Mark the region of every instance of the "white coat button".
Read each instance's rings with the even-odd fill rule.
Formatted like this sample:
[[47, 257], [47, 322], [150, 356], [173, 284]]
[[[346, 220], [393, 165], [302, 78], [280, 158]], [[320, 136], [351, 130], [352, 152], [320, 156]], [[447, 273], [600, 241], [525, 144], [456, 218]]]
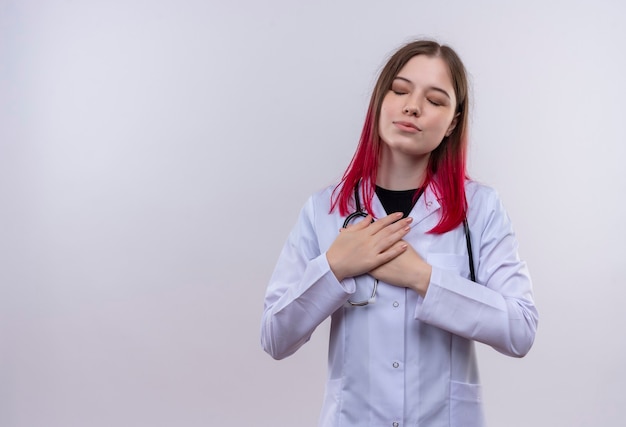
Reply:
[[393, 365], [394, 368], [398, 368], [399, 367], [399, 363], [398, 362], [394, 362]]
[[394, 427], [399, 427], [399, 423], [397, 422], [393, 422], [392, 425]]
[[398, 307], [399, 305], [400, 304], [396, 301], [393, 302], [393, 307]]

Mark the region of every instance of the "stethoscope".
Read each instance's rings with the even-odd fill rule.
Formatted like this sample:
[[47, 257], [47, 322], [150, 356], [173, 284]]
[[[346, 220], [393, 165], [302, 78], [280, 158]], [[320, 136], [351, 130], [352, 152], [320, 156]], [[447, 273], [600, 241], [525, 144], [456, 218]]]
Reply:
[[347, 216], [343, 224], [343, 228], [347, 228], [348, 225], [354, 220], [359, 218], [363, 218], [367, 217], [367, 213], [363, 211], [360, 203], [359, 188], [359, 184], [358, 181], [354, 188], [355, 211]]
[[[364, 212], [361, 206], [359, 192], [359, 182], [357, 182], [354, 189], [355, 211], [348, 215], [344, 221], [343, 228], [347, 228], [350, 223], [356, 219], [360, 218], [364, 218], [369, 215], [365, 212]], [[470, 231], [469, 226], [467, 221], [467, 217], [465, 217], [463, 223], [468, 255], [468, 261], [470, 273], [470, 277], [472, 281], [476, 281], [474, 266], [473, 254], [471, 244]], [[369, 299], [355, 302], [350, 300], [346, 301], [351, 305], [356, 307], [365, 306], [371, 303], [375, 302], [377, 288], [379, 283], [378, 279], [374, 279], [374, 284], [372, 293]]]
[[[359, 194], [359, 183], [358, 181], [354, 188], [355, 211], [347, 216], [343, 224], [343, 228], [347, 228], [350, 223], [355, 220], [361, 218], [366, 218], [368, 214], [364, 212], [361, 206]], [[365, 306], [371, 303], [374, 303], [376, 299], [376, 294], [379, 281], [378, 279], [374, 279], [374, 284], [371, 296], [367, 300], [357, 301], [352, 301], [348, 299], [348, 303], [350, 306], [357, 307]], [[373, 218], [371, 222], [374, 222]]]

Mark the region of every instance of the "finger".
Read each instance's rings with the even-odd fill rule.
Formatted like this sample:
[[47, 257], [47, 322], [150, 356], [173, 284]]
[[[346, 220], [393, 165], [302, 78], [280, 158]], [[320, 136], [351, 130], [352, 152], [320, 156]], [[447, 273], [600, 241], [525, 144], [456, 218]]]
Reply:
[[386, 227], [396, 222], [402, 218], [403, 214], [401, 212], [397, 212], [386, 216], [373, 223], [369, 224], [370, 228], [371, 228], [372, 234], [375, 234]]
[[405, 241], [401, 240], [390, 246], [387, 250], [384, 251], [379, 254], [379, 259], [380, 263], [379, 266], [388, 262], [405, 252], [409, 246]]
[[410, 220], [406, 220], [402, 221], [398, 221], [398, 223], [391, 225], [387, 227], [376, 235], [379, 240], [375, 243], [375, 247], [381, 252], [385, 251], [402, 240], [411, 230]]
[[390, 224], [379, 230], [375, 233], [380, 242], [389, 246], [394, 243], [405, 235], [411, 230], [410, 225], [412, 221], [413, 221], [411, 217], [408, 217]]

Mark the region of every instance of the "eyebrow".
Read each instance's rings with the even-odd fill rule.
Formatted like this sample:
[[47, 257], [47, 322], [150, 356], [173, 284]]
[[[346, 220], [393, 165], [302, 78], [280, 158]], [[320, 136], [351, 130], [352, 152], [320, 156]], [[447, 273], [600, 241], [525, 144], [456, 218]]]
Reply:
[[[430, 90], [434, 90], [439, 92], [443, 94], [450, 99], [451, 99], [450, 94], [449, 96], [448, 92], [441, 88], [435, 86], [431, 86], [426, 89]], [[400, 76], [396, 76], [394, 80], [401, 80], [413, 85], [412, 81], [406, 78]]]

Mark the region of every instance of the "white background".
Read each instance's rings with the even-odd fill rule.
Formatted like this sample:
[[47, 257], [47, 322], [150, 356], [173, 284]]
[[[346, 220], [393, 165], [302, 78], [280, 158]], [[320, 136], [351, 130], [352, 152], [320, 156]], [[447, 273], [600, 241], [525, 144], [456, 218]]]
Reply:
[[0, 427], [147, 426], [316, 426], [324, 384], [328, 324], [321, 325], [310, 343], [289, 359], [276, 363], [260, 349], [259, 333], [264, 291], [280, 249], [306, 197], [340, 177], [354, 151], [377, 72], [393, 49], [417, 36], [433, 37], [456, 48], [470, 72], [473, 97], [470, 171], [473, 177], [497, 188], [508, 209], [533, 276], [540, 321], [535, 347], [525, 359], [510, 359], [482, 345], [479, 350], [487, 416], [491, 426], [623, 426], [626, 338], [624, 327], [626, 212], [625, 203], [626, 7], [622, 1], [346, 1], [57, 0], [0, 0]]

